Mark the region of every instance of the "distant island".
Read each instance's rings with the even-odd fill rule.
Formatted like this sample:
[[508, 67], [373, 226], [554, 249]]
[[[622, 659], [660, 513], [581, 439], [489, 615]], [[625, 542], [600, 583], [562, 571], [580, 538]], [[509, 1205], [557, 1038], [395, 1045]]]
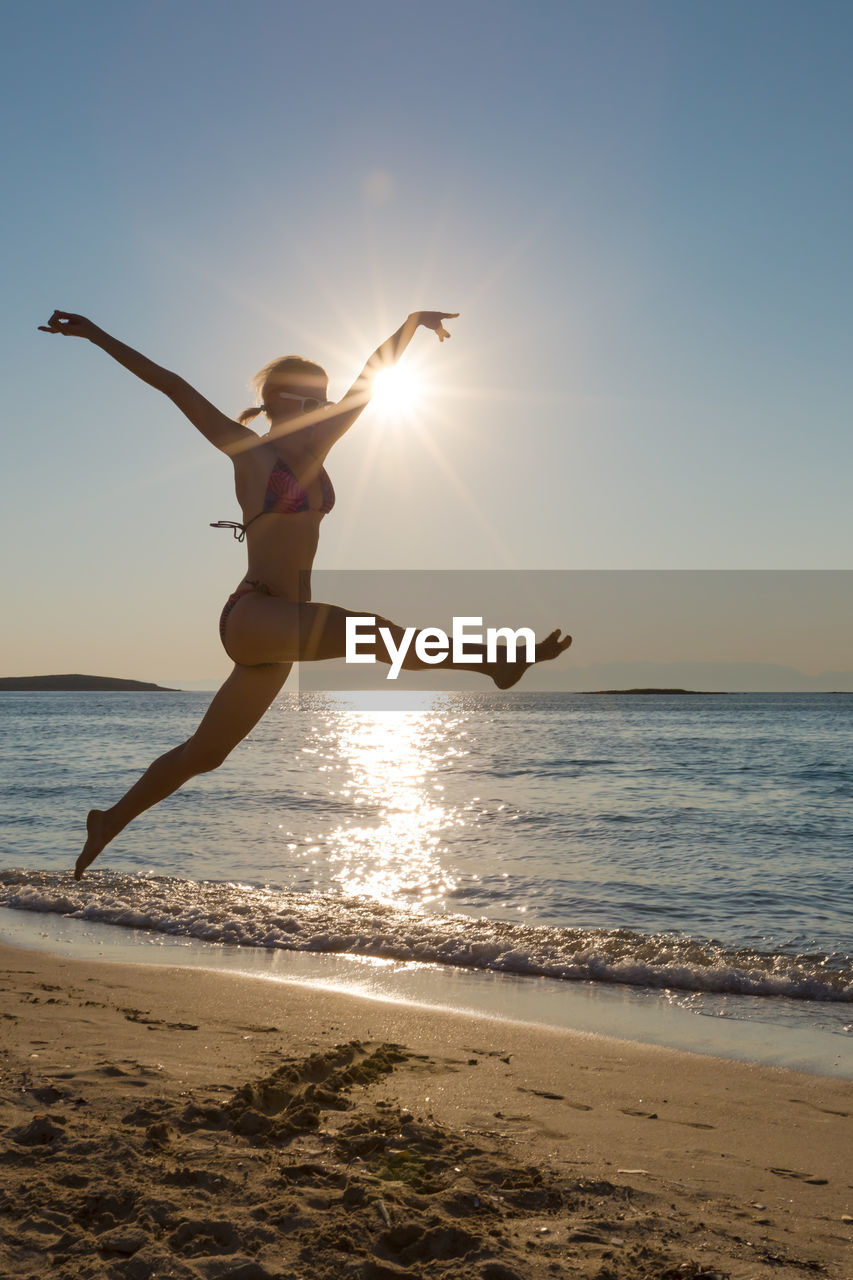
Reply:
[[710, 696], [725, 696], [724, 691], [707, 691], [676, 688], [645, 687], [643, 688], [588, 690], [578, 691], [584, 693], [600, 694], [663, 695]]
[[163, 687], [156, 684], [132, 680], [76, 674], [25, 677], [0, 678], [0, 691], [127, 691], [138, 691], [177, 692], [178, 690]]

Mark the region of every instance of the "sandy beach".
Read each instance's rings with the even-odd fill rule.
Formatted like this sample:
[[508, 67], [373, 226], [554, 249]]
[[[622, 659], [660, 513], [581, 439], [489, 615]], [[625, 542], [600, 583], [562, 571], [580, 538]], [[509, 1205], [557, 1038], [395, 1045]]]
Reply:
[[61, 960], [49, 954], [2, 946], [1, 1276], [21, 1280], [113, 1277], [131, 1280], [304, 1280], [472, 1277], [489, 1280], [579, 1276], [613, 1280], [849, 1276], [853, 1171], [850, 1161], [853, 1097], [851, 1083], [590, 1036], [356, 998], [291, 984], [205, 971]]

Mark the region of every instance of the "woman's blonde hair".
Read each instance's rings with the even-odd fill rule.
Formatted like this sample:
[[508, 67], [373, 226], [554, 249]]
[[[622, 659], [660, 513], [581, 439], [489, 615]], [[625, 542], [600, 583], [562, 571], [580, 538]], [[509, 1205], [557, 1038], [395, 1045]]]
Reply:
[[238, 420], [241, 424], [245, 424], [261, 413], [268, 412], [264, 392], [267, 384], [273, 376], [291, 376], [295, 382], [308, 379], [322, 383], [324, 396], [328, 385], [328, 376], [325, 370], [317, 364], [297, 356], [292, 355], [271, 361], [260, 370], [251, 381], [261, 402], [260, 406], [246, 409], [239, 415]]

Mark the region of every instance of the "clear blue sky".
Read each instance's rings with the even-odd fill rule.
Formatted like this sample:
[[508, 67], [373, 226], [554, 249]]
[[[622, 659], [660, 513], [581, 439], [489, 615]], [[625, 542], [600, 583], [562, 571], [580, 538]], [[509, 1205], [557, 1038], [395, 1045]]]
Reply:
[[322, 361], [339, 395], [375, 345], [420, 306], [461, 311], [449, 344], [421, 332], [412, 351], [432, 394], [415, 420], [394, 428], [371, 410], [330, 458], [339, 504], [324, 524], [318, 568], [361, 568], [850, 568], [853, 143], [853, 5], [828, 0], [711, 0], [413, 3], [76, 3], [5, 6], [1, 85], [4, 127], [3, 534], [7, 571], [0, 675], [75, 670], [166, 681], [214, 678], [229, 669], [215, 630], [220, 605], [243, 573], [242, 550], [208, 521], [236, 515], [229, 465], [166, 402], [89, 346], [36, 332], [54, 307], [81, 312], [191, 381], [232, 414], [251, 402], [247, 380], [269, 358], [293, 351]]

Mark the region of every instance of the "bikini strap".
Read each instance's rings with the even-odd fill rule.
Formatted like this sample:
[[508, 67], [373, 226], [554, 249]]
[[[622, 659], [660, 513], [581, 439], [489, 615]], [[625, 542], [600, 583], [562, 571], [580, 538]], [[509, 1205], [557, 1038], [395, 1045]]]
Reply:
[[221, 520], [219, 521], [210, 523], [210, 527], [219, 528], [229, 528], [233, 531], [233, 535], [238, 542], [242, 542], [245, 537], [247, 527], [239, 523], [230, 521]]

